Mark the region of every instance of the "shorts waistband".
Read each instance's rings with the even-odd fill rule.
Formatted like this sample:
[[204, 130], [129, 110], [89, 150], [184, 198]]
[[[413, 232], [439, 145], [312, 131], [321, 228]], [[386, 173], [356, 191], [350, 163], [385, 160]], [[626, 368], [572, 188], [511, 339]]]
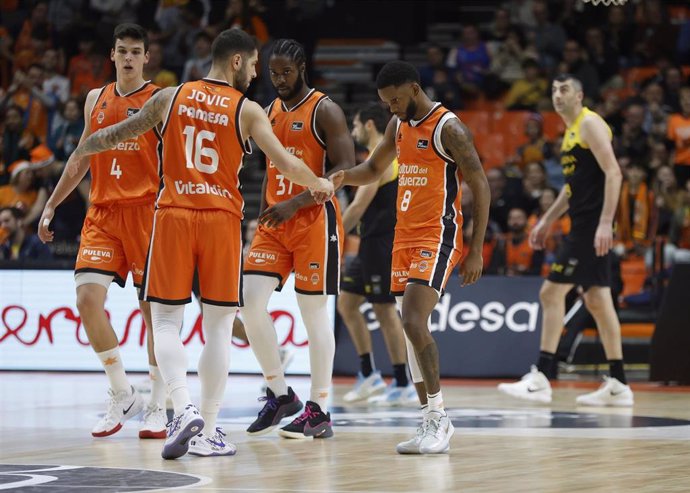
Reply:
[[154, 205], [156, 200], [156, 195], [149, 195], [147, 196], [130, 199], [127, 199], [118, 201], [101, 204], [92, 204], [93, 208], [94, 207], [105, 209], [127, 208], [132, 207], [140, 206], [146, 204]]

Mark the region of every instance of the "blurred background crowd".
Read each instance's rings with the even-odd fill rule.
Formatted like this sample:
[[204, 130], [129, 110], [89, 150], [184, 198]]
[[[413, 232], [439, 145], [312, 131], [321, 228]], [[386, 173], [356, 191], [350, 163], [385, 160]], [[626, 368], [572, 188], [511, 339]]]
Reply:
[[[114, 69], [109, 57], [113, 27], [122, 22], [136, 22], [147, 28], [152, 42], [144, 77], [163, 87], [203, 77], [210, 66], [210, 46], [217, 32], [237, 26], [255, 35], [265, 55], [274, 39], [293, 36], [307, 47], [309, 82], [331, 96], [351, 116], [365, 102], [377, 99], [373, 81], [379, 66], [392, 59], [404, 58], [418, 65], [425, 92], [459, 114], [472, 131], [487, 174], [492, 194], [490, 225], [484, 256], [486, 273], [509, 275], [540, 275], [545, 271], [570, 223], [566, 214], [552, 231], [545, 251], [531, 251], [527, 241], [531, 227], [554, 200], [563, 184], [559, 153], [563, 124], [551, 105], [550, 82], [555, 73], [570, 72], [583, 82], [586, 105], [604, 117], [614, 132], [614, 149], [625, 177], [618, 210], [616, 245], [623, 281], [622, 294], [631, 302], [677, 261], [690, 261], [690, 6], [687, 1], [631, 0], [620, 6], [593, 6], [579, 0], [443, 1], [237, 0], [64, 0], [38, 1], [2, 0], [0, 10], [0, 259], [72, 264], [78, 248], [79, 235], [88, 202], [88, 177], [57, 211], [54, 222], [55, 242], [46, 247], [35, 236], [37, 219], [84, 127], [83, 102], [89, 90], [113, 81]], [[242, 176], [249, 219], [256, 217], [264, 163], [256, 154]], [[274, 98], [263, 55], [258, 79], [252, 85], [249, 96], [265, 105]], [[471, 226], [470, 207], [464, 207], [466, 230]], [[463, 202], [471, 201], [469, 190], [463, 189]]]

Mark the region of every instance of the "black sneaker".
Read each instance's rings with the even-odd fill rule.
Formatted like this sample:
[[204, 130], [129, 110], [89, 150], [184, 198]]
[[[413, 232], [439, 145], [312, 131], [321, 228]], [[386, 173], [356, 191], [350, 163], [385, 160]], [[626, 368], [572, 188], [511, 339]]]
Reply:
[[302, 414], [296, 418], [288, 425], [279, 430], [279, 435], [286, 438], [328, 438], [333, 436], [333, 431], [330, 413], [323, 413], [318, 404], [308, 400]]
[[303, 405], [292, 389], [288, 386], [288, 393], [277, 398], [270, 388], [266, 388], [266, 396], [259, 398], [258, 401], [266, 401], [266, 403], [259, 413], [257, 418], [246, 430], [247, 434], [252, 435], [261, 435], [272, 431], [280, 422], [282, 418], [294, 415], [302, 409]]

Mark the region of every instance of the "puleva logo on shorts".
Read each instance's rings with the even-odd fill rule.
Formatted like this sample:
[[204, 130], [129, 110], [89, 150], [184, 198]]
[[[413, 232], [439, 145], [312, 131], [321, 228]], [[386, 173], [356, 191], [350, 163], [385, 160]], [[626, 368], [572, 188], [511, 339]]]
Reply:
[[425, 139], [419, 139], [417, 143], [417, 149], [427, 149], [429, 144], [429, 141]]
[[251, 250], [248, 255], [248, 263], [256, 265], [271, 265], [276, 263], [277, 259], [277, 255], [272, 252], [261, 251]]
[[407, 270], [400, 270], [394, 269], [392, 272], [392, 277], [395, 278], [396, 282], [401, 283], [403, 283], [407, 281], [409, 276], [409, 271]]
[[113, 250], [110, 248], [102, 248], [86, 247], [81, 249], [81, 258], [86, 261], [90, 263], [108, 263], [112, 261], [114, 256]]
[[303, 130], [304, 123], [300, 121], [296, 121], [292, 123], [291, 128], [292, 131], [299, 131]]
[[127, 111], [126, 115], [128, 118], [134, 115], [140, 111], [140, 109], [138, 108], [128, 108]]

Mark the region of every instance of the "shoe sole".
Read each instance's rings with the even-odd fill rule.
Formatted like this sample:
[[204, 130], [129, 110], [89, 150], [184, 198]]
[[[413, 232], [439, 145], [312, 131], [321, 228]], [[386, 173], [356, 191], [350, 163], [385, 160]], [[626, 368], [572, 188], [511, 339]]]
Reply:
[[405, 455], [420, 455], [421, 453], [418, 447], [416, 449], [400, 447], [396, 446], [396, 451], [398, 454]]
[[188, 453], [195, 456], [200, 457], [209, 457], [230, 456], [234, 456], [237, 452], [238, 451], [234, 450], [228, 453], [219, 453], [215, 452], [208, 454], [201, 453], [193, 451], [190, 450]]
[[[101, 438], [109, 436], [114, 434], [118, 432], [126, 421], [134, 417], [135, 417], [143, 411], [144, 405], [143, 401], [140, 396], [138, 400], [139, 405], [130, 409], [130, 413], [123, 415], [122, 419], [118, 425], [112, 429], [101, 432], [91, 433], [93, 437]], [[134, 403], [137, 404], [137, 402]]]
[[181, 430], [175, 442], [164, 445], [162, 453], [162, 458], [169, 460], [178, 458], [186, 454], [189, 448], [189, 440], [197, 434], [204, 427], [204, 421], [200, 418], [195, 418], [186, 425], [184, 429]]
[[[277, 433], [282, 437], [292, 439], [300, 439], [304, 440], [309, 439], [319, 439], [330, 438], [334, 436], [333, 430], [331, 426], [328, 426], [316, 432], [312, 434], [307, 435], [303, 433], [287, 431], [282, 429]], [[314, 429], [318, 430], [318, 428]]]
[[522, 400], [532, 402], [537, 402], [541, 403], [548, 404], [552, 402], [552, 396], [545, 396], [534, 394], [530, 394], [514, 393], [513, 391], [509, 390], [499, 387], [498, 391], [508, 396]]
[[93, 432], [91, 433], [93, 437], [95, 437], [100, 438], [109, 436], [114, 434], [118, 432], [122, 427], [123, 423], [119, 423], [117, 426], [110, 430], [108, 430], [101, 432]]
[[167, 434], [165, 429], [159, 431], [147, 430], [139, 430], [139, 439], [165, 439]]
[[634, 402], [613, 403], [597, 403], [577, 402], [576, 400], [576, 406], [587, 407], [598, 407], [602, 408], [609, 407], [634, 407]]
[[450, 440], [454, 434], [454, 426], [450, 425], [449, 433], [447, 438], [447, 442], [445, 446], [442, 450], [436, 451], [430, 450], [420, 446], [419, 453], [424, 455], [443, 454], [448, 453], [450, 449]]
[[281, 420], [287, 417], [293, 416], [299, 412], [303, 407], [303, 405], [301, 401], [298, 400], [286, 406], [283, 406], [287, 408], [281, 415], [279, 419], [274, 419], [273, 424], [261, 430], [253, 431], [246, 430], [246, 434], [250, 436], [260, 436], [269, 433], [279, 426]]

